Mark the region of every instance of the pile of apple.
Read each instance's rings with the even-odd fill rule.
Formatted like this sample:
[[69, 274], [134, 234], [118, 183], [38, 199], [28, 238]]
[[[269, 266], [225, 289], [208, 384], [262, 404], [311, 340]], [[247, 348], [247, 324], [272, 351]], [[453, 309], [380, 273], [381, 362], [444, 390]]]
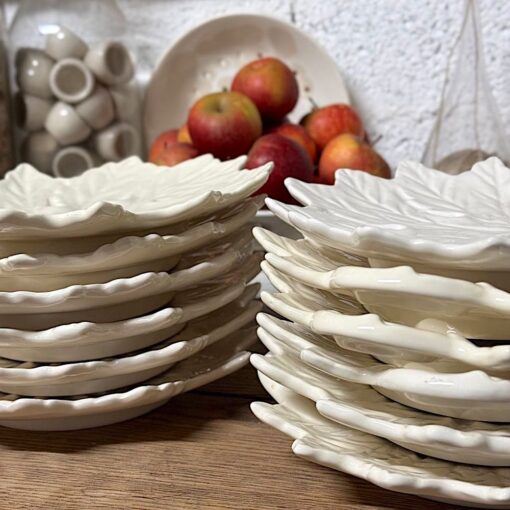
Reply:
[[303, 117], [299, 124], [290, 123], [286, 117], [296, 105], [299, 93], [298, 85], [294, 73], [279, 59], [268, 57], [251, 62], [238, 71], [232, 82], [230, 91], [209, 94], [198, 100], [190, 109], [186, 123], [179, 129], [171, 129], [160, 134], [150, 149], [149, 160], [153, 163], [170, 166], [204, 153], [210, 153], [223, 160], [248, 154], [246, 168], [255, 168], [269, 161], [274, 161], [274, 168], [269, 180], [259, 192], [286, 202], [293, 201], [283, 185], [284, 178], [291, 176], [307, 182], [333, 183], [335, 170], [344, 168], [365, 171], [388, 179], [391, 175], [387, 162], [368, 144], [361, 120], [353, 108], [345, 104], [335, 104], [315, 109]]

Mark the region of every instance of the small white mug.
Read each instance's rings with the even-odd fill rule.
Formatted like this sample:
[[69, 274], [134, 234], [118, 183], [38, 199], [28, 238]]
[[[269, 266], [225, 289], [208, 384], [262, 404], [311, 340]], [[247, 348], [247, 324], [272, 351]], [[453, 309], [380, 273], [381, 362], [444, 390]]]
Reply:
[[94, 77], [88, 67], [80, 60], [73, 58], [65, 58], [57, 62], [53, 67], [49, 76], [49, 82], [51, 90], [56, 97], [61, 100], [72, 104], [85, 100], [91, 93], [94, 87], [95, 81]]
[[82, 118], [78, 114], [73, 106], [62, 102], [57, 102], [52, 107], [45, 121], [45, 129], [62, 145], [69, 145], [81, 142], [88, 138], [91, 132], [90, 128]]
[[129, 52], [123, 44], [113, 41], [104, 41], [92, 47], [87, 53], [84, 60], [85, 64], [90, 68], [99, 81], [107, 85], [115, 85], [128, 82], [134, 76], [134, 65]]
[[53, 103], [51, 100], [41, 98], [29, 95], [25, 95], [18, 91], [14, 98], [14, 104], [15, 116], [18, 127], [27, 131], [37, 131], [43, 129], [46, 118]]
[[88, 50], [87, 44], [78, 36], [73, 32], [65, 27], [59, 26], [55, 32], [46, 35], [45, 42], [45, 49], [47, 54], [55, 60], [61, 60], [67, 58], [83, 59]]
[[106, 161], [119, 161], [133, 155], [139, 155], [140, 151], [140, 138], [138, 132], [132, 125], [125, 123], [117, 123], [96, 134], [93, 139], [93, 144], [98, 154]]
[[27, 134], [21, 145], [21, 154], [22, 160], [32, 165], [44, 173], [51, 174], [53, 158], [59, 147], [58, 143], [50, 134], [45, 131], [38, 131]]
[[50, 99], [53, 95], [49, 83], [49, 76], [55, 62], [41, 50], [33, 48], [20, 48], [17, 53], [16, 58], [16, 79], [19, 89], [25, 94], [31, 95], [45, 99]]
[[109, 92], [106, 88], [99, 85], [96, 85], [95, 89], [89, 97], [75, 106], [77, 112], [91, 128], [98, 130], [102, 129], [111, 123], [115, 117], [115, 111], [112, 98]]
[[97, 156], [85, 148], [80, 146], [69, 146], [61, 149], [55, 154], [52, 163], [52, 170], [54, 175], [58, 177], [73, 177], [79, 175], [85, 171], [100, 164], [99, 159]]

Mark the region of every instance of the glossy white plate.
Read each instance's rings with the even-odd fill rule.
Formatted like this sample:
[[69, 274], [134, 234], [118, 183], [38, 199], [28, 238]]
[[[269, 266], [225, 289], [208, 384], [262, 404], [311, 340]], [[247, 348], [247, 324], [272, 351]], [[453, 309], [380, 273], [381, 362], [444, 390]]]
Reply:
[[88, 428], [106, 425], [123, 421], [142, 415], [164, 404], [173, 397], [181, 393], [192, 390], [236, 371], [248, 362], [249, 354], [245, 349], [249, 348], [255, 340], [255, 335], [241, 330], [235, 341], [229, 338], [219, 341], [200, 352], [175, 365], [166, 372], [140, 385], [110, 393], [64, 398], [49, 398], [21, 397], [10, 394], [0, 394], [0, 425], [15, 428], [29, 430], [71, 430]]
[[388, 490], [419, 496], [448, 503], [473, 507], [506, 509], [510, 508], [510, 469], [503, 468], [472, 467], [419, 456], [380, 438], [338, 424], [321, 416], [312, 402], [262, 375], [260, 379], [278, 404], [274, 405], [256, 401], [252, 405], [252, 410], [259, 419], [293, 438], [292, 450], [297, 455], [310, 461], [366, 480]]
[[204, 95], [229, 88], [236, 73], [243, 65], [262, 56], [272, 56], [280, 58], [295, 71], [300, 90], [300, 98], [289, 118], [296, 123], [315, 105], [325, 105], [338, 102], [349, 103], [349, 98], [343, 79], [335, 62], [307, 35], [293, 25], [271, 17], [251, 14], [234, 14], [207, 21], [184, 35], [169, 48], [156, 66], [147, 88], [144, 107], [144, 128], [147, 146], [162, 132], [180, 126], [186, 122], [189, 109], [195, 101]]
[[474, 367], [494, 373], [507, 374], [510, 367], [510, 346], [506, 344], [488, 346], [478, 345], [454, 332], [443, 334], [384, 321], [376, 314], [360, 314], [346, 308], [340, 309], [325, 301], [321, 295], [305, 294], [296, 291], [296, 287], [289, 287], [285, 278], [262, 262], [262, 267], [276, 287], [288, 295], [270, 295], [264, 294], [263, 298], [268, 306], [272, 308], [278, 313], [298, 323], [306, 324], [317, 333], [331, 335], [341, 348], [373, 355], [381, 359], [387, 359], [394, 363], [413, 361], [431, 361], [435, 359], [451, 360], [457, 364], [462, 364], [467, 372]]
[[94, 283], [105, 283], [114, 279], [125, 278], [148, 272], [168, 271], [184, 256], [191, 251], [200, 249], [237, 232], [254, 218], [256, 213], [263, 203], [263, 197], [248, 198], [237, 206], [220, 215], [212, 220], [192, 227], [179, 234], [168, 235], [150, 234], [143, 236], [131, 236], [123, 237], [112, 243], [103, 245], [92, 252], [64, 255], [51, 253], [33, 254], [19, 254], [0, 259], [0, 291], [26, 290], [39, 292], [53, 290], [73, 285], [84, 285]]
[[510, 323], [510, 294], [485, 283], [474, 283], [462, 280], [420, 273], [408, 266], [381, 269], [351, 266], [347, 263], [339, 264], [329, 260], [317, 253], [314, 261], [310, 252], [301, 249], [306, 243], [284, 238], [263, 230], [257, 230], [254, 234], [268, 252], [266, 259], [274, 268], [288, 277], [313, 288], [335, 293], [350, 293], [369, 311], [379, 315], [382, 319], [444, 334], [450, 333], [477, 339], [505, 340], [509, 339]]
[[453, 419], [413, 410], [385, 398], [370, 387], [339, 380], [305, 365], [299, 359], [299, 346], [308, 341], [306, 332], [302, 327], [260, 314], [263, 318], [259, 323], [267, 322], [272, 331], [261, 328], [258, 333], [261, 340], [272, 353], [265, 356], [255, 354], [251, 355], [251, 363], [256, 369], [280, 384], [317, 403], [317, 408], [322, 415], [343, 425], [387, 439], [406, 448], [419, 453], [450, 461], [491, 466], [510, 466], [510, 429], [508, 425]]
[[508, 228], [508, 170], [498, 158], [491, 158], [475, 165], [471, 171], [455, 176], [427, 168], [417, 163], [404, 162], [399, 165], [394, 179], [384, 180], [364, 172], [345, 170], [337, 172], [335, 186], [303, 183], [294, 179], [286, 179], [286, 185], [292, 195], [303, 204], [303, 208], [267, 200], [268, 207], [281, 218], [296, 227], [304, 234], [324, 245], [344, 250], [370, 258], [371, 265], [381, 266], [409, 264], [425, 273], [436, 273], [472, 281], [484, 281], [507, 290], [510, 280], [504, 273], [510, 269], [510, 232]]
[[236, 299], [249, 300], [257, 295], [259, 287], [255, 285], [248, 286], [245, 290], [245, 280], [250, 280], [253, 275], [253, 269], [244, 267], [231, 275], [235, 283], [229, 281], [205, 286], [177, 293], [171, 306], [165, 307], [149, 314], [121, 321], [100, 323], [84, 322], [66, 324], [40, 331], [0, 328], [0, 356], [9, 359], [42, 363], [83, 361], [121, 355], [126, 353], [143, 349], [160, 342], [169, 337], [175, 328], [224, 306]]
[[481, 370], [462, 371], [462, 366], [450, 366], [450, 371], [432, 363], [410, 363], [401, 368], [382, 363], [369, 356], [348, 351], [331, 352], [318, 347], [302, 350], [301, 357], [304, 362], [337, 378], [360, 384], [370, 385], [391, 399], [414, 408], [445, 416], [479, 421], [510, 422], [510, 380], [489, 375]]
[[0, 327], [31, 329], [44, 329], [68, 323], [85, 321], [96, 322], [112, 322], [145, 314], [169, 303], [176, 292], [222, 276], [228, 276], [228, 272], [234, 270], [250, 259], [253, 264], [259, 260], [259, 255], [251, 255], [249, 231], [240, 233], [236, 240], [218, 256], [211, 248], [211, 257], [206, 253], [189, 254], [171, 273], [146, 273], [129, 278], [119, 279], [102, 284], [75, 285], [61, 289], [45, 292], [18, 291], [14, 292], [0, 292]]
[[237, 203], [251, 195], [265, 183], [272, 167], [271, 162], [255, 170], [241, 170], [247, 158], [243, 157], [221, 163], [210, 155], [203, 155], [170, 168], [142, 162], [138, 157], [132, 157], [117, 163], [108, 163], [72, 178], [56, 178], [39, 172], [28, 164], [22, 164], [8, 173], [0, 183], [0, 240], [24, 240], [94, 236], [105, 233], [134, 231], [168, 225], [213, 213]]
[[232, 303], [209, 314], [174, 328], [182, 329], [158, 345], [126, 356], [101, 360], [53, 365], [39, 365], [31, 363], [20, 363], [0, 358], [0, 392], [27, 396], [52, 397], [80, 395], [107, 391], [136, 384], [153, 377], [167, 370], [174, 364], [196, 353], [222, 338], [227, 337], [234, 341], [240, 329], [251, 323], [262, 305], [258, 302], [254, 301], [249, 303]]

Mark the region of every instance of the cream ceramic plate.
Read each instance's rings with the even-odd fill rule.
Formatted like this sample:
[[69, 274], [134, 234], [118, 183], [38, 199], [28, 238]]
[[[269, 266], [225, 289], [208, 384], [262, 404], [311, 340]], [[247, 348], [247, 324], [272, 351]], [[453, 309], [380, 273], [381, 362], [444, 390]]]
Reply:
[[351, 350], [369, 354], [394, 362], [403, 361], [431, 361], [437, 358], [448, 359], [463, 365], [466, 371], [475, 367], [495, 373], [502, 372], [506, 374], [510, 368], [510, 345], [479, 346], [454, 332], [443, 334], [384, 321], [376, 314], [361, 314], [345, 309], [335, 309], [335, 303], [326, 303], [321, 295], [303, 294], [295, 285], [290, 286], [285, 277], [263, 262], [262, 267], [278, 290], [287, 294], [273, 296], [265, 294], [263, 298], [269, 306], [279, 313], [294, 321], [307, 325], [320, 334], [332, 335], [340, 347]]
[[410, 326], [445, 334], [450, 333], [472, 338], [508, 340], [510, 328], [510, 294], [485, 283], [476, 283], [415, 272], [411, 267], [405, 266], [383, 269], [356, 267], [346, 264], [342, 267], [318, 254], [314, 261], [308, 251], [302, 249], [306, 242], [287, 239], [261, 229], [254, 232], [257, 239], [268, 252], [265, 259], [276, 269], [287, 276], [313, 288], [336, 293], [350, 293], [371, 312], [378, 314], [381, 318]]
[[200, 352], [173, 366], [170, 370], [143, 384], [119, 391], [95, 395], [65, 398], [39, 398], [21, 397], [10, 394], [0, 394], [0, 425], [14, 428], [30, 430], [68, 430], [90, 428], [124, 421], [144, 414], [164, 404], [173, 397], [181, 393], [192, 390], [236, 371], [248, 362], [249, 352], [244, 351], [251, 346], [256, 338], [254, 334], [241, 330], [234, 342], [230, 337], [219, 341]]
[[248, 202], [253, 201], [253, 196], [239, 201], [218, 211], [207, 213], [168, 225], [125, 232], [119, 231], [101, 235], [93, 235], [81, 237], [41, 238], [26, 240], [8, 240], [0, 242], [0, 257], [5, 258], [17, 255], [23, 256], [21, 260], [14, 258], [17, 264], [23, 261], [23, 257], [39, 257], [47, 255], [56, 255], [60, 256], [71, 255], [89, 254], [106, 245], [113, 244], [125, 237], [132, 237], [143, 238], [150, 235], [169, 236], [182, 235], [200, 225], [210, 222], [223, 221], [232, 218], [241, 213]]
[[268, 207], [282, 219], [296, 227], [307, 236], [325, 245], [369, 257], [371, 265], [382, 266], [408, 264], [425, 273], [436, 273], [473, 281], [486, 281], [502, 288], [509, 288], [510, 280], [504, 275], [510, 268], [510, 232], [508, 228], [508, 202], [510, 198], [506, 193], [510, 172], [496, 157], [475, 165], [471, 171], [454, 176], [426, 168], [418, 163], [404, 162], [399, 165], [394, 179], [384, 180], [363, 172], [349, 170], [337, 172], [335, 186], [302, 183], [294, 179], [287, 179], [286, 185], [293, 196], [306, 206], [302, 208], [267, 200]]
[[0, 328], [0, 356], [9, 359], [42, 363], [82, 361], [116, 356], [145, 348], [158, 343], [169, 337], [172, 330], [189, 321], [198, 318], [228, 304], [242, 295], [242, 300], [251, 299], [258, 293], [258, 286], [250, 286], [245, 290], [245, 281], [251, 279], [253, 270], [244, 267], [231, 275], [236, 284], [229, 281], [195, 288], [177, 293], [171, 307], [165, 307], [149, 314], [121, 321], [100, 323], [84, 322], [66, 324], [40, 331], [34, 331]]
[[158, 234], [149, 234], [145, 236], [132, 236], [124, 237], [110, 244], [103, 245], [94, 251], [81, 254], [62, 255], [52, 254], [19, 254], [0, 259], [0, 291], [26, 290], [33, 291], [47, 291], [74, 285], [84, 285], [94, 283], [104, 283], [115, 279], [131, 277], [146, 272], [168, 271], [177, 263], [182, 255], [214, 243], [238, 231], [253, 219], [263, 203], [263, 196], [248, 199], [218, 218], [195, 226], [179, 234], [162, 236]]
[[153, 72], [145, 95], [144, 116], [144, 130], [148, 147], [162, 131], [181, 126], [185, 123], [189, 109], [196, 100], [206, 94], [228, 89], [235, 74], [243, 65], [262, 56], [274, 56], [283, 60], [295, 71], [300, 90], [300, 100], [288, 118], [296, 122], [316, 104], [323, 105], [340, 102], [349, 103], [349, 97], [342, 77], [334, 61], [307, 35], [292, 25], [271, 17], [247, 14], [236, 14], [210, 20], [187, 33], [167, 50]]
[[52, 291], [44, 292], [19, 291], [13, 292], [0, 292], [0, 327], [34, 329], [42, 329], [68, 323], [85, 321], [108, 322], [122, 320], [147, 313], [169, 303], [176, 291], [192, 287], [206, 281], [224, 276], [252, 258], [251, 263], [258, 261], [260, 255], [251, 255], [249, 232], [240, 234], [221, 255], [215, 255], [211, 248], [212, 258], [206, 253], [190, 255], [172, 272], [146, 273], [129, 278], [115, 280], [102, 284], [76, 285]]
[[[304, 349], [301, 355], [303, 361], [334, 376], [349, 381], [373, 386], [390, 398], [414, 407], [446, 416], [485, 421], [510, 421], [510, 411], [507, 404], [510, 400], [510, 380], [491, 376], [460, 363], [426, 363], [403, 364], [406, 368], [397, 368], [378, 362], [368, 355], [341, 350], [335, 355], [318, 347], [311, 349]], [[328, 310], [311, 311], [301, 296], [290, 294], [280, 294], [270, 295], [262, 292], [261, 298], [265, 304], [277, 313], [290, 320], [307, 327], [310, 331], [322, 334], [333, 334], [336, 330], [334, 322], [336, 313]], [[364, 326], [368, 331], [372, 326], [368, 323]]]
[[252, 403], [252, 410], [259, 419], [293, 438], [292, 450], [296, 455], [321, 465], [359, 477], [388, 490], [415, 495], [448, 503], [487, 508], [510, 509], [510, 470], [506, 468], [471, 467], [419, 456], [380, 438], [342, 426], [321, 416], [311, 401], [261, 375], [261, 380], [268, 391], [279, 404], [275, 405], [259, 402]]
[[196, 353], [222, 338], [228, 337], [234, 342], [239, 330], [252, 321], [262, 305], [258, 302], [254, 301], [247, 303], [232, 303], [203, 317], [194, 320], [185, 325], [173, 326], [180, 329], [185, 326], [181, 331], [173, 335], [162, 343], [151, 348], [142, 350], [123, 357], [94, 361], [56, 365], [38, 365], [31, 363], [19, 363], [0, 358], [0, 392], [13, 393], [18, 395], [48, 397], [77, 395], [107, 391], [136, 384], [151, 378], [168, 369], [174, 364]]
[[423, 454], [450, 461], [491, 466], [510, 466], [510, 429], [505, 425], [452, 419], [421, 412], [388, 400], [370, 387], [340, 380], [306, 366], [298, 359], [300, 346], [307, 343], [311, 346], [322, 339], [311, 338], [304, 328], [261, 314], [259, 323], [267, 324], [271, 330], [260, 328], [259, 337], [272, 354], [264, 356], [253, 354], [250, 361], [255, 368], [273, 380], [298, 393], [317, 402], [317, 410], [326, 417], [346, 426], [387, 439], [406, 448]]
[[72, 178], [55, 178], [39, 172], [29, 165], [23, 164], [8, 173], [0, 183], [0, 240], [5, 240], [96, 236], [105, 233], [134, 231], [168, 225], [213, 213], [235, 204], [248, 197], [265, 183], [272, 167], [270, 163], [255, 170], [241, 170], [247, 158], [243, 157], [221, 163], [208, 154], [169, 168], [146, 163], [133, 156], [118, 163], [108, 163]]
[[334, 352], [318, 347], [302, 350], [301, 358], [304, 362], [335, 377], [348, 381], [372, 386], [389, 398], [415, 408], [446, 416], [471, 420], [502, 422], [510, 422], [510, 380], [489, 375], [479, 370], [463, 371], [465, 367], [457, 365], [443, 367], [439, 364], [430, 364], [409, 363], [403, 368], [394, 367], [380, 362], [367, 355], [345, 351]]

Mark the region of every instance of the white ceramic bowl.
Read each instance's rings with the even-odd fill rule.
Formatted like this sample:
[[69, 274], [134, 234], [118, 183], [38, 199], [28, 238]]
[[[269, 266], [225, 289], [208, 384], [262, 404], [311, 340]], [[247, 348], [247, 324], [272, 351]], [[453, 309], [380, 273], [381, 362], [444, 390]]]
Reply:
[[343, 79], [335, 62], [306, 34], [293, 25], [271, 17], [249, 14], [235, 14], [208, 21], [187, 33], [170, 47], [156, 66], [147, 88], [144, 107], [144, 128], [147, 146], [162, 132], [171, 127], [179, 127], [186, 121], [189, 107], [203, 95], [229, 88], [236, 72], [245, 64], [262, 56], [274, 56], [283, 60], [295, 71], [300, 90], [300, 98], [289, 118], [296, 122], [316, 104], [323, 105], [340, 102], [349, 103], [349, 98]]

